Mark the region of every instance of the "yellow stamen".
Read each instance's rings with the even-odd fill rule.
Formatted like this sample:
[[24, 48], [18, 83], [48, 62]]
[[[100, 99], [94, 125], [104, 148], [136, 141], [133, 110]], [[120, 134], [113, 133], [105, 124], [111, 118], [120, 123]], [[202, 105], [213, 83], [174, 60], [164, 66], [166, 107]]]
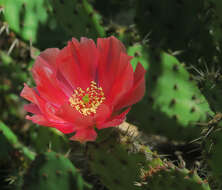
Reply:
[[95, 114], [97, 109], [99, 106], [99, 105], [103, 103], [105, 99], [104, 93], [102, 88], [97, 86], [96, 82], [92, 81], [91, 82], [90, 87], [86, 88], [85, 92], [84, 90], [83, 90], [79, 87], [77, 88], [69, 99], [69, 101], [70, 105], [82, 114], [86, 116], [89, 115]]

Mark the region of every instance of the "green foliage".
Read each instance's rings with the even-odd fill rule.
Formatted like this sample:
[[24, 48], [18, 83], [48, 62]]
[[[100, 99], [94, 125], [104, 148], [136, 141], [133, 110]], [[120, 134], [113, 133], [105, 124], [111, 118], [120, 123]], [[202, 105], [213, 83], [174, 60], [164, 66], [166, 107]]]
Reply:
[[198, 175], [197, 175], [195, 171], [189, 171], [185, 169], [182, 169], [174, 167], [170, 167], [162, 166], [163, 167], [158, 167], [154, 168], [149, 172], [145, 178], [146, 183], [148, 184], [144, 185], [142, 189], [147, 190], [178, 190], [176, 189], [183, 190], [188, 190], [186, 189], [193, 190], [210, 190], [210, 189], [209, 185], [205, 182], [204, 183]]
[[221, 168], [222, 153], [221, 149], [222, 143], [222, 138], [221, 121], [219, 124], [219, 127], [217, 128], [212, 132], [210, 134], [204, 141], [203, 144], [204, 145], [203, 154], [208, 163], [213, 176], [216, 181], [222, 186], [221, 180], [222, 178], [222, 166]]
[[[57, 130], [52, 128], [48, 128], [39, 126], [40, 127], [35, 126], [30, 129], [30, 132], [31, 142], [36, 151], [40, 153], [47, 151], [49, 149], [53, 151], [64, 153], [68, 152], [69, 146], [68, 140], [62, 133]], [[40, 139], [42, 140], [37, 140]]]
[[32, 65], [32, 61], [27, 62], [26, 64], [17, 58], [16, 62], [15, 59], [10, 56], [6, 55], [8, 54], [0, 50], [0, 61], [1, 59], [0, 68], [0, 89], [1, 99], [0, 103], [1, 111], [0, 109], [1, 120], [6, 121], [7, 119], [7, 124], [13, 125], [13, 124], [17, 123], [22, 123], [21, 121], [19, 122], [18, 121], [19, 118], [24, 118], [24, 114], [23, 116], [21, 112], [22, 107], [21, 100], [19, 95], [24, 83], [25, 82], [29, 83], [30, 81], [30, 75], [26, 70]]
[[11, 131], [9, 127], [4, 124], [4, 123], [0, 121], [0, 129], [1, 135], [3, 138], [2, 142], [1, 140], [1, 145], [7, 147], [3, 147], [7, 150], [6, 151], [3, 155], [4, 156], [3, 159], [6, 155], [4, 154], [11, 151], [9, 150], [15, 149], [22, 153], [24, 156], [30, 160], [33, 160], [35, 157], [35, 153], [29, 150], [29, 149], [19, 142], [17, 136]]
[[222, 91], [222, 83], [221, 79], [215, 80], [210, 79], [212, 78], [208, 78], [203, 85], [202, 89], [201, 87], [202, 92], [205, 96], [208, 101], [209, 105], [210, 105], [212, 110], [215, 112], [222, 112], [222, 95], [221, 97]]
[[27, 173], [24, 177], [24, 181], [23, 188], [24, 190], [28, 189], [29, 190], [39, 190], [43, 189], [48, 190], [54, 189], [54, 190], [58, 189], [58, 190], [62, 189], [66, 190], [77, 189], [77, 190], [90, 189], [90, 185], [86, 183], [78, 172], [74, 165], [69, 161], [69, 159], [62, 155], [54, 152], [46, 152], [46, 153], [38, 155], [31, 165]]
[[[145, 165], [145, 154], [132, 152], [127, 151], [127, 145], [121, 144], [121, 142], [117, 142], [119, 138], [115, 131], [115, 133], [110, 133], [110, 137], [106, 138], [105, 140], [98, 143], [90, 143], [88, 146], [88, 153], [92, 172], [97, 175], [99, 175], [102, 182], [105, 185], [110, 189], [122, 190], [123, 189], [135, 190], [139, 190], [139, 187], [135, 186], [134, 182], [139, 181], [141, 173], [140, 169], [142, 165]], [[125, 174], [131, 174], [129, 175], [123, 175]]]
[[15, 32], [23, 39], [26, 41], [31, 41], [35, 44], [41, 48], [44, 48], [50, 46], [57, 45], [62, 41], [68, 39], [63, 30], [58, 25], [55, 19], [52, 15], [52, 8], [48, 1], [49, 0], [34, 0], [30, 1], [22, 0], [0, 0], [0, 4], [4, 9], [4, 17], [10, 28]]
[[[135, 56], [131, 63], [135, 66], [139, 60], [147, 69], [146, 78], [146, 94], [142, 101], [136, 105], [130, 114], [130, 118], [133, 121], [138, 121], [141, 129], [147, 132], [153, 132], [163, 134], [173, 139], [181, 140], [184, 139], [189, 140], [198, 137], [200, 134], [201, 128], [196, 126], [196, 122], [205, 122], [207, 119], [207, 113], [212, 114], [208, 104], [204, 98], [192, 78], [186, 70], [185, 66], [180, 63], [174, 56], [139, 45], [134, 45], [128, 49], [128, 53], [132, 56]], [[179, 132], [182, 135], [178, 135]]]
[[66, 31], [70, 36], [74, 36], [77, 38], [79, 38], [83, 36], [87, 36], [96, 39], [97, 37], [101, 37], [105, 36], [105, 32], [103, 28], [100, 24], [101, 20], [100, 15], [94, 11], [92, 7], [88, 2], [87, 0], [82, 0], [84, 1], [79, 2], [76, 0], [70, 1], [66, 1], [62, 0], [58, 1], [51, 0], [51, 3], [53, 7], [55, 17], [57, 18], [61, 25]]
[[3, 164], [7, 162], [10, 156], [10, 155], [14, 150], [10, 143], [8, 141], [4, 134], [3, 135], [2, 131], [0, 131], [0, 140], [1, 138], [0, 145], [1, 149], [0, 156], [0, 160], [1, 164]]

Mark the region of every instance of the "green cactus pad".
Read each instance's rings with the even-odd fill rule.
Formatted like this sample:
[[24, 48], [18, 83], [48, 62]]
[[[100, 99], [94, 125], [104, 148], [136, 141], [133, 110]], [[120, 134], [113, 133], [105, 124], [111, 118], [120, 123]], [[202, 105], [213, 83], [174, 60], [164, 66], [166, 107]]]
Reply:
[[14, 151], [14, 149], [8, 141], [0, 129], [0, 140], [1, 138], [0, 145], [1, 149], [0, 154], [0, 165], [4, 164], [9, 161], [10, 154]]
[[[93, 173], [99, 176], [102, 182], [106, 187], [110, 189], [121, 190], [125, 189], [130, 190], [139, 190], [139, 187], [134, 184], [139, 181], [140, 181], [141, 167], [145, 165], [145, 156], [141, 153], [137, 153], [129, 152], [129, 148], [127, 149], [130, 145], [129, 146], [122, 144], [118, 140], [118, 134], [116, 134], [117, 130], [113, 133], [108, 133], [109, 137], [102, 141], [98, 140], [97, 142], [88, 144], [88, 152], [91, 169]], [[104, 129], [105, 133], [110, 129]]]
[[222, 84], [221, 86], [222, 79], [215, 80], [214, 78], [207, 77], [203, 82], [203, 84], [201, 90], [202, 92], [205, 96], [208, 101], [211, 108], [214, 112], [222, 112], [222, 95], [221, 97], [222, 91]]
[[100, 15], [94, 11], [92, 7], [88, 2], [89, 1], [85, 0], [79, 2], [76, 0], [71, 1], [57, 0], [51, 0], [51, 4], [52, 4], [55, 16], [58, 20], [61, 25], [67, 32], [70, 36], [75, 36], [73, 37], [79, 38], [83, 36], [90, 37], [96, 39], [97, 37], [101, 37], [105, 36], [105, 32], [103, 28], [100, 24], [101, 20]]
[[[65, 153], [68, 151], [69, 147], [69, 141], [62, 133], [57, 130], [52, 128], [48, 128], [40, 126], [36, 127], [37, 126], [30, 128], [31, 141], [33, 145], [37, 152], [41, 153], [46, 151], [49, 149], [56, 152]], [[39, 140], [40, 139], [42, 140]]]
[[[5, 144], [7, 147], [4, 147], [4, 149], [6, 148], [6, 151], [9, 152], [14, 149], [14, 150], [18, 150], [20, 152], [27, 158], [30, 160], [34, 160], [35, 156], [35, 153], [29, 150], [27, 147], [20, 143], [17, 137], [9, 127], [4, 124], [4, 123], [0, 121], [0, 128], [1, 136], [4, 136], [2, 142], [1, 140], [1, 144], [4, 146]], [[8, 147], [10, 144], [11, 147], [12, 148]], [[1, 150], [2, 152], [2, 149]]]
[[207, 121], [207, 115], [212, 113], [207, 102], [200, 92], [198, 88], [185, 68], [175, 57], [165, 53], [150, 49], [140, 45], [134, 45], [128, 49], [129, 54], [136, 57], [130, 62], [135, 66], [137, 62], [141, 62], [147, 70], [146, 77], [146, 94], [142, 101], [135, 105], [129, 115], [128, 119], [137, 122], [136, 125], [146, 132], [152, 132], [162, 134], [173, 139], [182, 140], [190, 140], [199, 136], [201, 130], [200, 126], [194, 124]]
[[191, 172], [186, 169], [181, 169], [174, 167], [172, 167], [172, 168], [163, 166], [161, 167], [152, 168], [152, 172], [151, 170], [146, 174], [145, 179], [145, 185], [141, 188], [144, 190], [194, 190], [210, 190], [208, 183], [203, 181], [195, 172]]
[[43, 48], [55, 45], [64, 40], [67, 41], [68, 38], [63, 29], [59, 28], [57, 23], [55, 19], [52, 15], [52, 10], [51, 6], [48, 2], [48, 0], [34, 0], [30, 1], [24, 0], [0, 0], [0, 4], [4, 9], [4, 19], [8, 24], [10, 29], [19, 35], [23, 40], [27, 41], [31, 41], [39, 47]]
[[215, 177], [216, 181], [221, 185], [222, 185], [222, 167], [221, 163], [222, 157], [222, 127], [221, 129], [222, 124], [221, 122], [219, 123], [220, 127], [218, 128], [210, 134], [208, 138], [205, 140], [203, 144], [204, 146], [203, 148], [204, 152], [203, 154], [207, 162], [210, 167], [213, 177]]
[[54, 152], [46, 152], [46, 153], [38, 155], [35, 160], [31, 165], [27, 173], [24, 177], [24, 182], [23, 189], [26, 190], [42, 190], [40, 189], [49, 190], [62, 190], [60, 189], [66, 190], [70, 190], [74, 189], [78, 190], [89, 189], [90, 186], [85, 182], [74, 166], [69, 159], [62, 155]]

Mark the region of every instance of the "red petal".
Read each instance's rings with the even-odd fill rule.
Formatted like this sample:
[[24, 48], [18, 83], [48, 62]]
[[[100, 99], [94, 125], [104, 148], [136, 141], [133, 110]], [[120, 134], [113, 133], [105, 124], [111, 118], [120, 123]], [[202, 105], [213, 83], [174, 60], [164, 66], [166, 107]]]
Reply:
[[114, 106], [119, 103], [119, 99], [120, 101], [123, 97], [126, 98], [125, 96], [132, 87], [133, 83], [133, 76], [134, 74], [132, 66], [129, 64], [128, 64], [125, 70], [117, 77], [113, 86], [109, 93], [109, 96], [107, 97], [107, 101], [111, 103]]
[[96, 79], [96, 72], [98, 61], [98, 51], [94, 42], [90, 39], [85, 38], [81, 38], [81, 42], [80, 43], [75, 39], [73, 37], [72, 42], [68, 42], [68, 46], [63, 49], [58, 56], [57, 61], [57, 66], [59, 70], [63, 76], [69, 83], [72, 87], [74, 89], [78, 87], [80, 87], [83, 89], [89, 87], [91, 81], [95, 81]]
[[126, 118], [127, 113], [130, 111], [130, 108], [129, 108], [120, 114], [111, 118], [101, 125], [96, 127], [99, 129], [101, 129], [111, 127], [117, 126], [121, 124]]
[[145, 76], [146, 71], [140, 62], [139, 64], [138, 62], [134, 75], [134, 84], [136, 84], [140, 82], [142, 82], [140, 81], [145, 79], [144, 75]]
[[65, 126], [67, 125], [61, 126], [55, 126], [56, 129], [65, 134], [67, 134], [75, 132], [75, 130], [74, 126], [72, 126], [71, 124], [69, 125]]
[[58, 48], [50, 48], [40, 53], [42, 54], [38, 55], [41, 56], [42, 60], [43, 58], [45, 62], [49, 64], [55, 68], [56, 66], [56, 58], [60, 51]]
[[34, 94], [33, 89], [29, 88], [27, 84], [25, 83], [24, 82], [24, 87], [20, 95], [22, 97], [30, 101], [31, 102], [35, 103], [33, 104], [38, 104], [38, 102], [35, 96], [35, 92]]
[[114, 37], [109, 37], [111, 38], [99, 38], [97, 41], [97, 47], [100, 53], [100, 56], [98, 66], [98, 80], [99, 84], [103, 89], [105, 94], [108, 94], [109, 92], [110, 87], [112, 86], [115, 79], [129, 63], [129, 60], [132, 58], [126, 54], [124, 46], [119, 40]]
[[24, 105], [24, 109], [28, 112], [35, 114], [41, 114], [41, 112], [37, 105], [30, 103], [32, 104], [28, 104]]
[[53, 53], [52, 55], [54, 56], [50, 57], [49, 52], [54, 52], [51, 49], [46, 52], [41, 53], [39, 57], [37, 59], [32, 69], [33, 76], [37, 85], [38, 92], [39, 92], [42, 97], [43, 97], [48, 101], [57, 105], [63, 104], [64, 101], [68, 98], [64, 93], [61, 88], [58, 82], [57, 81], [56, 74], [56, 69], [46, 61], [54, 61], [55, 63], [55, 58]]
[[104, 103], [102, 104], [98, 107], [94, 116], [94, 118], [96, 122], [96, 126], [102, 124], [100, 123], [104, 123], [105, 119], [106, 121], [108, 117], [109, 118], [112, 112], [111, 108], [106, 104]]
[[62, 123], [64, 124], [60, 123], [62, 124], [58, 123], [53, 123], [52, 122], [51, 127], [55, 128], [61, 132], [65, 134], [72, 133], [76, 131], [76, 129], [73, 124], [67, 123]]
[[80, 62], [80, 69], [82, 73], [85, 73], [84, 78], [87, 82], [88, 79], [89, 83], [96, 80], [96, 72], [98, 61], [98, 59], [99, 53], [93, 40], [85, 38], [81, 38], [79, 49], [78, 53]]
[[41, 125], [55, 128], [59, 130], [60, 131], [65, 134], [74, 132], [75, 130], [74, 131], [74, 126], [70, 125], [72, 124], [64, 123], [54, 123], [49, 121], [42, 115], [35, 115], [31, 116], [26, 116], [26, 119], [30, 120], [35, 123]]
[[81, 81], [83, 81], [82, 74], [80, 70], [80, 62], [79, 62], [77, 53], [72, 42], [68, 42], [68, 43], [67, 47], [63, 48], [60, 52], [58, 56], [57, 55], [56, 65], [59, 71], [69, 84], [72, 88], [73, 90], [77, 87], [81, 87]]
[[134, 104], [140, 100], [141, 100], [144, 95], [145, 91], [145, 74], [146, 72], [143, 66], [139, 63], [138, 64], [135, 71], [134, 76], [134, 83], [132, 88], [122, 99], [119, 103], [115, 108], [115, 110], [118, 110], [128, 106], [130, 106]]
[[42, 115], [38, 115], [40, 114], [36, 115], [30, 116], [28, 115], [27, 114], [26, 119], [30, 120], [35, 123], [41, 125], [46, 126], [50, 126], [50, 122]]
[[[56, 70], [57, 70], [56, 65], [56, 60], [58, 53], [59, 55], [60, 50], [56, 48], [50, 48], [46, 50], [40, 54], [41, 58], [42, 58]], [[57, 73], [56, 72], [56, 77], [58, 81], [59, 85], [64, 92], [65, 92], [67, 96], [71, 96], [72, 92], [72, 88], [71, 87], [63, 77], [61, 77], [61, 74], [56, 71]]]
[[24, 84], [25, 86], [22, 91], [21, 94], [21, 96], [30, 101], [36, 105], [37, 105], [42, 114], [50, 121], [53, 122], [62, 122], [64, 121], [56, 116], [55, 117], [56, 108], [48, 102], [47, 102], [40, 97], [36, 92], [36, 91], [31, 88], [30, 88], [25, 84]]
[[60, 87], [66, 95], [68, 97], [69, 97], [73, 94], [73, 90], [71, 86], [64, 77], [59, 70], [57, 70], [56, 77], [58, 81]]
[[66, 121], [67, 121], [74, 124], [75, 126], [75, 128], [83, 128], [95, 125], [95, 124], [94, 120], [92, 116], [85, 116], [83, 115], [74, 108], [72, 108], [68, 102], [67, 102], [59, 108], [58, 112], [55, 114], [60, 117]]
[[97, 136], [97, 134], [93, 128], [89, 128], [82, 130], [78, 130], [74, 136], [69, 139], [75, 141], [80, 141], [82, 143], [88, 141], [95, 141], [95, 140]]

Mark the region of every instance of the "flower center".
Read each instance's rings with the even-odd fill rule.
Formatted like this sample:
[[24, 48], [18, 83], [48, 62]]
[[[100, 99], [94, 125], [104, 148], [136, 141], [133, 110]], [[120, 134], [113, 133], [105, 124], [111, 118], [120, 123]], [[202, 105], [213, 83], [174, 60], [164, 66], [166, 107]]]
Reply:
[[70, 105], [82, 114], [85, 115], [85, 116], [94, 114], [101, 103], [103, 103], [105, 99], [104, 93], [102, 88], [97, 86], [96, 82], [92, 81], [91, 80], [90, 86], [85, 90], [83, 90], [79, 87], [77, 88], [69, 99], [69, 101]]

